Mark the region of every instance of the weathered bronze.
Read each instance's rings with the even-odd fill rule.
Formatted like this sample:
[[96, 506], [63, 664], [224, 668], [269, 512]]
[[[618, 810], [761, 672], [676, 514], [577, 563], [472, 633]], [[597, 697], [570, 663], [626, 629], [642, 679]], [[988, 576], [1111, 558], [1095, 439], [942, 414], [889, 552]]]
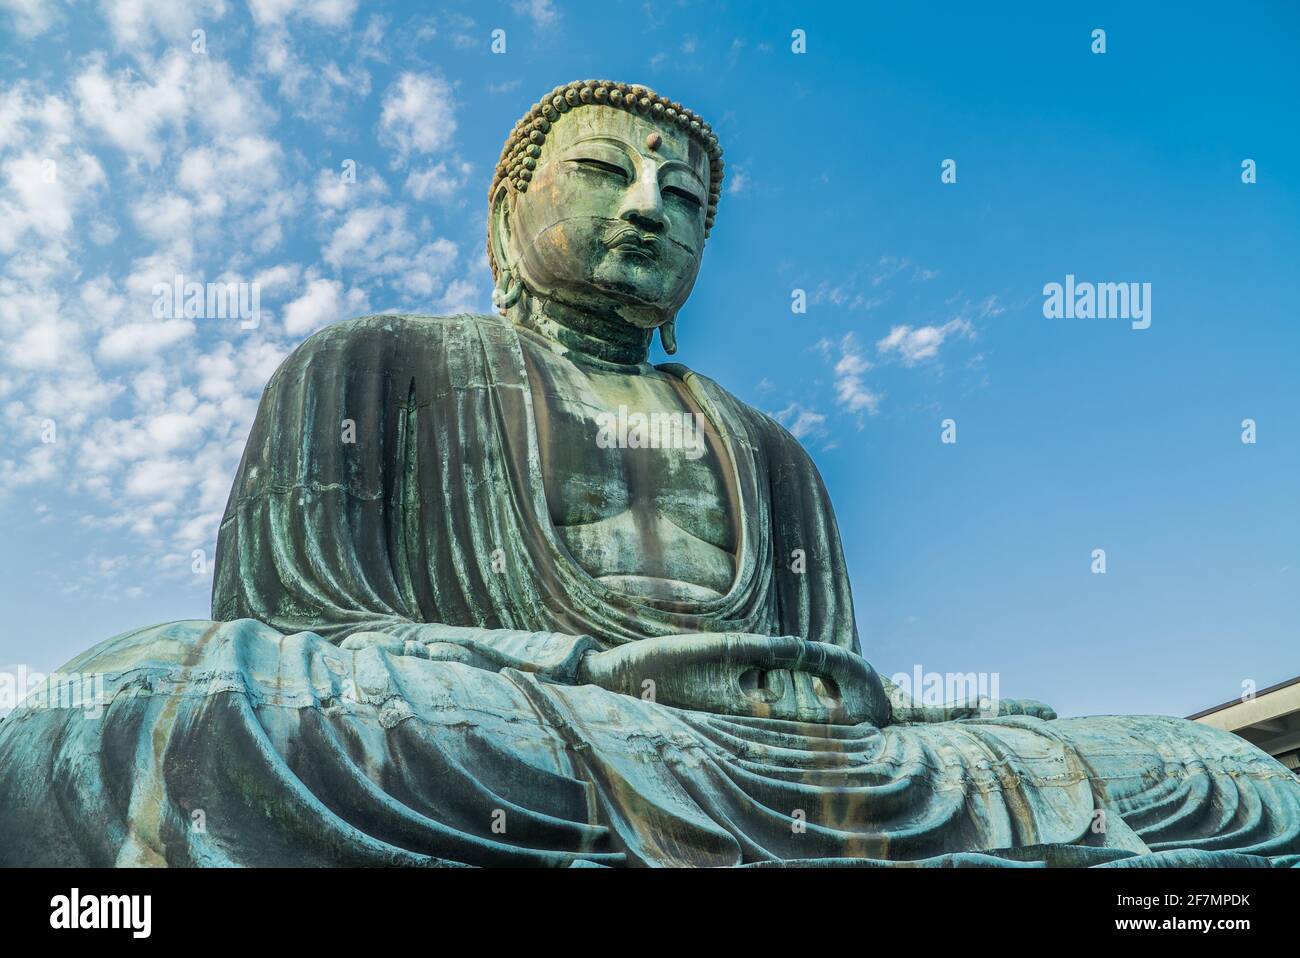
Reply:
[[267, 386], [220, 529], [211, 621], [176, 622], [118, 636], [77, 657], [63, 673], [104, 673], [107, 703], [100, 717], [37, 694], [0, 726], [0, 865], [646, 864], [1282, 865], [1300, 863], [1300, 785], [1284, 767], [1236, 736], [1184, 720], [1153, 716], [1062, 719], [1036, 701], [1003, 701], [981, 718], [972, 705], [926, 708], [886, 685], [861, 655], [838, 530], [827, 494], [809, 457], [781, 426], [683, 365], [646, 362], [653, 331], [674, 351], [674, 322], [694, 283], [722, 184], [721, 151], [707, 123], [646, 88], [592, 80], [556, 88], [518, 124], [507, 142], [490, 195], [489, 242], [499, 316], [369, 316], [315, 334], [286, 360]]

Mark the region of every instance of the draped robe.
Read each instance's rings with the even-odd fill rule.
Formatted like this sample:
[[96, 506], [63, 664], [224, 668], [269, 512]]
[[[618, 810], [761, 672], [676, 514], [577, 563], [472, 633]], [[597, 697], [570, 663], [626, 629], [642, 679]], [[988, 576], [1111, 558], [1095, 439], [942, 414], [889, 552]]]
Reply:
[[[795, 636], [860, 652], [850, 592], [831, 504], [811, 460], [782, 427], [683, 366], [670, 365], [722, 436], [739, 501], [740, 542], [734, 584], [724, 596], [697, 604], [626, 596], [592, 578], [570, 558], [549, 519], [529, 385], [517, 332], [501, 318], [377, 316], [335, 325], [308, 339], [278, 370], [267, 387], [221, 524], [211, 621], [184, 621], [131, 632], [90, 649], [59, 672], [104, 677], [100, 712], [62, 697], [55, 680], [0, 724], [0, 865], [644, 864], [1292, 865], [1300, 859], [1300, 785], [1286, 769], [1236, 736], [1182, 720], [1153, 716], [1042, 720], [1020, 716], [919, 725], [822, 725], [681, 709], [577, 683], [583, 653], [653, 636], [716, 631]], [[464, 660], [432, 660], [388, 646], [341, 647], [347, 638], [377, 632], [418, 645], [433, 641], [464, 651]]]

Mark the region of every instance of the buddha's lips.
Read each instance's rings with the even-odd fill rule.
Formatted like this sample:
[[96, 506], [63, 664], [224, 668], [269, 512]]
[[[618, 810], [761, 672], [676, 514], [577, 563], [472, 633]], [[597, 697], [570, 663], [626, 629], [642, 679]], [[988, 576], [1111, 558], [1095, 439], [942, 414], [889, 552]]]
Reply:
[[604, 243], [608, 249], [637, 253], [648, 258], [655, 258], [658, 254], [657, 244], [659, 240], [652, 234], [645, 234], [631, 227], [622, 227], [607, 234]]

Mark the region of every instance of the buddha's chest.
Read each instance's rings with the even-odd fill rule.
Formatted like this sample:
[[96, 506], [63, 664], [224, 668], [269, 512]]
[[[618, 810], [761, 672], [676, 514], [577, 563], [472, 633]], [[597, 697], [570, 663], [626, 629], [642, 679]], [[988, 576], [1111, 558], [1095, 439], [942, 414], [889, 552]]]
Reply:
[[736, 511], [726, 450], [714, 428], [675, 379], [660, 373], [641, 375], [577, 364], [533, 343], [525, 346], [547, 502], [552, 522], [577, 561], [594, 577], [613, 580], [632, 591], [658, 594], [662, 589], [646, 580], [663, 580], [698, 587], [695, 598], [726, 592], [734, 573], [737, 538]]

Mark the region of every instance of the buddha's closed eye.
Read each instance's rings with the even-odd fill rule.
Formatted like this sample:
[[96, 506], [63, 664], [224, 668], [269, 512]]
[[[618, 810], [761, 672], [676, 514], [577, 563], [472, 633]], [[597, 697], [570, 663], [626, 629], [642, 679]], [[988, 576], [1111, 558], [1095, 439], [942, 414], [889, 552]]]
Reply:
[[668, 186], [663, 189], [664, 195], [670, 195], [680, 199], [695, 207], [702, 207], [702, 201], [697, 195], [683, 188], [672, 186]]
[[[591, 156], [573, 156], [569, 161], [578, 169], [598, 175], [616, 177], [626, 182], [632, 178], [627, 170], [621, 165]], [[685, 187], [673, 185], [665, 185], [662, 190], [664, 196], [671, 196], [694, 208], [703, 207], [703, 201], [695, 192]]]
[[590, 172], [619, 177], [625, 181], [629, 179], [629, 175], [626, 170], [614, 164], [601, 160], [589, 157], [575, 157], [570, 161], [580, 169]]

